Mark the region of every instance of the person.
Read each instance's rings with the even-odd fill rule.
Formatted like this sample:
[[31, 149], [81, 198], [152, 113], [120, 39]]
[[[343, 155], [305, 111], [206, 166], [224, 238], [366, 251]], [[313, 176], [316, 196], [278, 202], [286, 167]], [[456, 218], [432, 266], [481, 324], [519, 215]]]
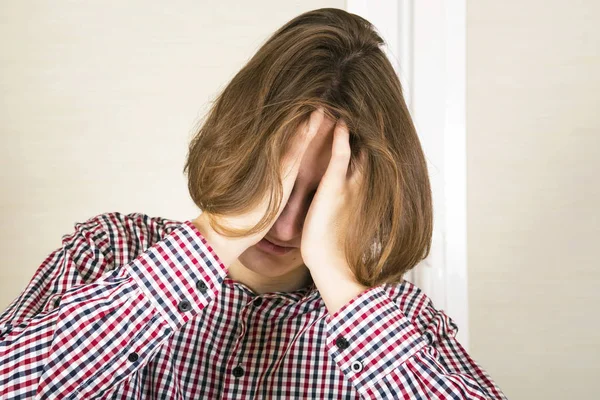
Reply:
[[62, 245], [42, 262], [27, 287], [0, 316], [0, 398], [120, 399], [279, 398], [283, 399], [506, 398], [498, 386], [456, 339], [458, 326], [418, 288], [402, 277], [429, 253], [432, 231], [431, 193], [423, 151], [402, 95], [401, 84], [381, 48], [383, 41], [367, 20], [339, 9], [325, 8], [306, 12], [284, 24], [265, 43], [222, 91], [190, 145], [185, 167], [191, 197], [202, 212], [196, 217], [182, 222], [138, 213], [107, 212], [75, 224], [75, 231], [62, 237]]

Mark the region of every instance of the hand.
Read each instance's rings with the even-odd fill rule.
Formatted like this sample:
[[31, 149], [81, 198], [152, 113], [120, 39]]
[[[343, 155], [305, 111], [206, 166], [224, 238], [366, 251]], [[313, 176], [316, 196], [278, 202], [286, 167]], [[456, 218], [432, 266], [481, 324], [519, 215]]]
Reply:
[[[288, 151], [282, 158], [282, 172], [283, 197], [277, 213], [277, 218], [273, 219], [272, 223], [260, 232], [240, 238], [224, 237], [213, 230], [210, 224], [209, 216], [205, 211], [193, 221], [194, 224], [212, 246], [219, 257], [227, 267], [247, 249], [257, 243], [266, 235], [285, 207], [295, 183], [300, 165], [305, 152], [319, 128], [324, 117], [323, 107], [311, 112], [309, 120], [300, 126], [299, 132], [294, 138]], [[241, 215], [221, 217], [211, 216], [219, 225], [231, 228], [247, 230], [257, 225], [264, 216], [268, 209], [269, 197], [267, 192], [260, 205], [249, 212]]]
[[302, 233], [301, 246], [302, 257], [313, 278], [317, 283], [317, 275], [333, 279], [341, 278], [351, 280], [355, 278], [347, 264], [344, 248], [344, 243], [351, 215], [355, 212], [353, 199], [357, 198], [359, 188], [363, 179], [362, 170], [365, 160], [365, 154], [361, 153], [359, 157], [359, 167], [349, 173], [349, 164], [351, 153], [348, 128], [343, 120], [338, 120], [334, 129], [334, 137], [332, 147], [332, 155], [327, 169], [322, 178], [305, 219]]

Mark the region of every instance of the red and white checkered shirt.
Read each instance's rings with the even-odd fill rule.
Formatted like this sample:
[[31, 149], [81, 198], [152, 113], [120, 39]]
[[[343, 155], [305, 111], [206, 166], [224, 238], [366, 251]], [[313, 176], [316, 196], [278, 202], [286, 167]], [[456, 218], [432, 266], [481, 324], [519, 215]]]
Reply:
[[191, 221], [180, 222], [138, 213], [126, 214], [105, 213], [75, 225], [75, 232], [62, 237], [63, 245], [44, 260], [26, 288], [0, 316], [0, 399], [9, 399], [313, 399], [352, 399], [441, 398], [498, 399], [506, 396], [456, 340], [457, 326], [444, 312], [437, 310], [423, 292], [407, 281], [397, 285], [385, 285], [365, 291], [331, 316], [314, 285], [294, 292], [279, 292], [257, 295], [246, 286], [227, 277], [226, 268]]

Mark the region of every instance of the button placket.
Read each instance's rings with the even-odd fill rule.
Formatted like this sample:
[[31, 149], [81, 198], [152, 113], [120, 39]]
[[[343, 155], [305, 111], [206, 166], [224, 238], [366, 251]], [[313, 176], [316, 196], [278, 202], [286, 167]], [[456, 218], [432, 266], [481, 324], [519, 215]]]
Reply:
[[[242, 312], [240, 320], [241, 320], [240, 331], [236, 342], [235, 349], [238, 349], [238, 347], [243, 341], [246, 334], [246, 320], [253, 317], [255, 310], [265, 303], [262, 297], [255, 296], [247, 303]], [[237, 351], [233, 351], [238, 364], [231, 371], [232, 374], [236, 379], [244, 376], [245, 372], [244, 368], [239, 364], [243, 357], [241, 353]]]

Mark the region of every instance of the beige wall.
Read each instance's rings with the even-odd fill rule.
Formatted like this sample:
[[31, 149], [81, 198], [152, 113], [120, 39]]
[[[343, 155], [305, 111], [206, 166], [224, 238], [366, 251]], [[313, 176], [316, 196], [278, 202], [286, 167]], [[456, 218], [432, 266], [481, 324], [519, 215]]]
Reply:
[[471, 352], [488, 370], [511, 399], [583, 399], [600, 398], [600, 346], [599, 342], [600, 264], [598, 253], [600, 233], [600, 1], [527, 0], [523, 1], [472, 0], [467, 2], [468, 249]]
[[[0, 17], [0, 100], [0, 166], [3, 194], [0, 200], [0, 310], [22, 290], [43, 258], [60, 244], [60, 236], [73, 230], [73, 223], [105, 211], [139, 212], [181, 220], [195, 216], [196, 210], [187, 193], [182, 169], [188, 138], [210, 100], [275, 28], [304, 10], [326, 6], [345, 8], [345, 1], [259, 1], [237, 9], [233, 4], [242, 2], [154, 1], [54, 2], [14, 0], [2, 3]], [[512, 399], [590, 398], [599, 372], [597, 343], [600, 265], [593, 251], [599, 240], [600, 166], [599, 130], [600, 72], [600, 7], [596, 1], [503, 1], [477, 0], [468, 2], [468, 214], [470, 327], [471, 351]]]
[[213, 98], [276, 28], [303, 11], [323, 7], [345, 8], [345, 0], [257, 1], [250, 6], [243, 1], [174, 1], [116, 0], [93, 2], [13, 0], [0, 4], [0, 172], [2, 191], [0, 202], [0, 309], [4, 309], [23, 289], [45, 256], [61, 245], [61, 235], [73, 232], [73, 224], [105, 211], [138, 212], [181, 220], [196, 217], [199, 212], [189, 197], [182, 169], [189, 139], [195, 126]]

